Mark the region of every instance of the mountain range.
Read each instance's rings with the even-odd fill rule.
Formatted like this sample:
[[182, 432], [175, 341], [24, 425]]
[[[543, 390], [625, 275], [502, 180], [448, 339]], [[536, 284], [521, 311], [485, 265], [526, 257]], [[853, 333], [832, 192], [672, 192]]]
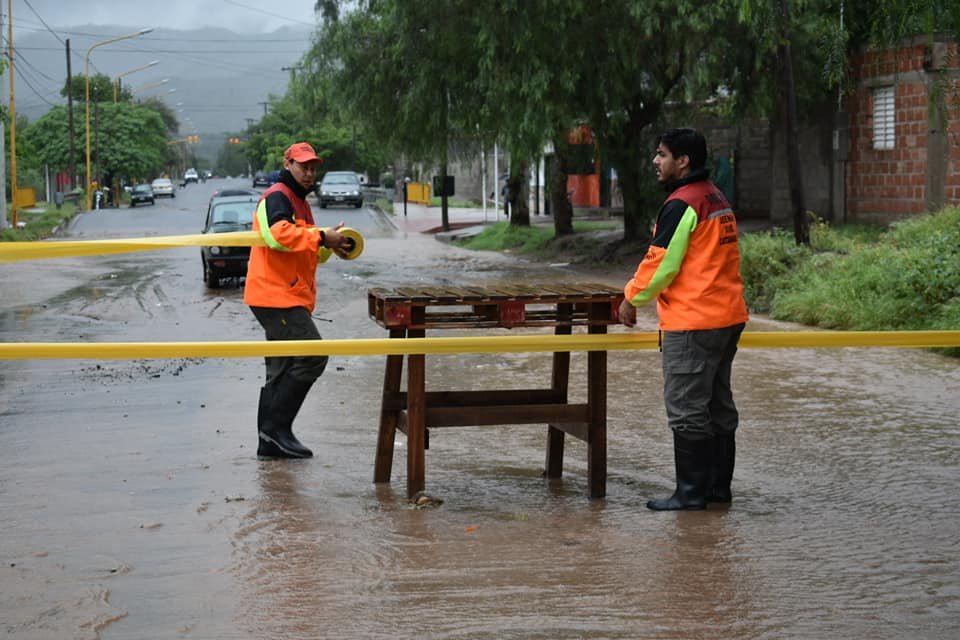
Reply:
[[202, 141], [197, 154], [213, 157], [228, 135], [240, 133], [251, 120], [257, 120], [264, 114], [269, 94], [281, 95], [285, 92], [290, 74], [311, 44], [311, 30], [306, 27], [285, 27], [269, 33], [245, 34], [218, 28], [187, 30], [156, 29], [147, 34], [104, 44], [97, 44], [131, 33], [130, 27], [95, 25], [74, 26], [16, 33], [14, 43], [15, 81], [15, 105], [17, 114], [34, 121], [53, 106], [67, 104], [60, 93], [67, 76], [67, 42], [70, 48], [71, 75], [83, 76], [88, 54], [91, 74], [102, 73], [119, 79], [122, 85], [133, 90], [135, 98], [161, 97], [178, 115], [182, 135], [197, 134]]

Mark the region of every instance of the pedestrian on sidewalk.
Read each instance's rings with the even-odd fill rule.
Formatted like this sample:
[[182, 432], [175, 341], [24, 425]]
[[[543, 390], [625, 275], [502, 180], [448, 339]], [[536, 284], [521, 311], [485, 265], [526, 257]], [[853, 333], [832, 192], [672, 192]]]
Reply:
[[656, 298], [662, 342], [665, 411], [673, 434], [677, 489], [669, 498], [650, 500], [646, 505], [653, 510], [705, 509], [708, 502], [729, 503], [735, 458], [735, 431], [738, 425], [738, 415], [731, 389], [731, 367], [748, 314], [743, 294], [735, 213], [721, 191], [710, 181], [705, 166], [707, 150], [705, 137], [693, 129], [671, 129], [661, 135], [653, 162], [659, 182], [669, 194], [658, 214], [650, 246], [632, 279], [625, 285], [625, 299], [619, 310], [621, 322], [630, 328], [636, 324], [636, 308]]
[[[265, 191], [255, 210], [252, 228], [265, 240], [265, 246], [251, 246], [244, 296], [244, 300], [265, 331], [266, 340], [320, 340], [321, 336], [311, 316], [316, 300], [316, 273], [319, 252], [324, 246], [340, 253], [350, 251], [351, 241], [338, 232], [343, 223], [334, 228], [317, 228], [305, 197], [314, 190], [317, 166], [322, 162], [308, 142], [298, 142], [287, 148], [284, 154], [284, 168], [277, 182]], [[314, 382], [324, 371], [328, 361], [328, 356], [265, 357], [266, 379], [260, 393], [258, 413], [258, 456], [307, 459], [313, 452], [301, 443], [292, 432], [292, 424]]]

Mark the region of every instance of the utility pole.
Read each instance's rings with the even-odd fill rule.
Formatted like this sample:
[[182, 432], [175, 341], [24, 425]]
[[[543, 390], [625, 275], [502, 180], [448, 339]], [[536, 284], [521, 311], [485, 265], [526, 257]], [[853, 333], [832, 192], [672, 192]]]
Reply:
[[9, 58], [9, 83], [10, 89], [9, 100], [10, 122], [10, 160], [11, 190], [11, 223], [13, 227], [17, 227], [18, 220], [17, 213], [17, 185], [16, 142], [16, 120], [14, 78], [14, 53], [12, 19], [12, 0], [8, 0], [8, 36]]
[[264, 114], [265, 117], [267, 115], [268, 103], [269, 102], [259, 102], [257, 103], [263, 106]]
[[[0, 118], [0, 230], [8, 228], [9, 224], [7, 217], [6, 183], [5, 156], [6, 152], [5, 147], [5, 126], [4, 121]], [[0, 32], [2, 32], [3, 21], [2, 13], [0, 13]]]
[[75, 160], [75, 147], [74, 149], [75, 135], [73, 113], [72, 88], [71, 60], [70, 45], [70, 38], [65, 40], [66, 50], [67, 85], [68, 123], [68, 182], [67, 186], [68, 190], [72, 191], [74, 187], [74, 182], [76, 173]]

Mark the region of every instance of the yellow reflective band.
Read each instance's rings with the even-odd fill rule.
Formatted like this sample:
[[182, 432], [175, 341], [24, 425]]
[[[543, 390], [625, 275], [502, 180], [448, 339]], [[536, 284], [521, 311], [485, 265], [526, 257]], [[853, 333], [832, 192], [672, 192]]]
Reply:
[[[239, 342], [102, 343], [0, 343], [0, 360], [45, 359], [161, 359], [195, 357], [244, 358], [249, 357], [315, 355], [342, 356], [367, 356], [433, 354], [609, 351], [658, 349], [658, 332], [632, 332], [611, 334], [486, 336], [395, 339], [363, 339]], [[960, 347], [960, 331], [825, 332], [744, 332], [738, 345], [743, 348], [903, 347], [907, 348]]]
[[280, 251], [288, 251], [287, 247], [284, 246], [275, 239], [272, 234], [266, 212], [266, 197], [260, 200], [255, 212], [260, 232], [265, 245], [272, 249]]
[[44, 242], [0, 242], [0, 263], [42, 259], [89, 256], [174, 248], [186, 246], [263, 246], [266, 242], [254, 231], [241, 231], [224, 233], [172, 236], [84, 241]]

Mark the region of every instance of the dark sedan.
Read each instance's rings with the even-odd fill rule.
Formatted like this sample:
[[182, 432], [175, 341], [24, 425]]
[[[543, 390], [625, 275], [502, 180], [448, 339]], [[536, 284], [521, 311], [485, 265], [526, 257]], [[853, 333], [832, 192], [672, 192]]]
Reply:
[[133, 187], [130, 193], [130, 207], [132, 208], [139, 204], [148, 203], [152, 205], [155, 204], [155, 196], [150, 184], [138, 184]]
[[269, 187], [273, 182], [270, 177], [268, 173], [263, 171], [257, 171], [254, 175], [252, 183], [253, 188], [262, 187]]
[[[255, 207], [259, 199], [258, 195], [214, 197], [209, 203], [205, 226], [201, 233], [220, 233], [250, 230]], [[221, 279], [230, 277], [239, 278], [246, 276], [250, 247], [246, 246], [203, 246], [201, 250], [203, 273], [203, 279], [207, 287], [212, 289], [220, 287]]]

